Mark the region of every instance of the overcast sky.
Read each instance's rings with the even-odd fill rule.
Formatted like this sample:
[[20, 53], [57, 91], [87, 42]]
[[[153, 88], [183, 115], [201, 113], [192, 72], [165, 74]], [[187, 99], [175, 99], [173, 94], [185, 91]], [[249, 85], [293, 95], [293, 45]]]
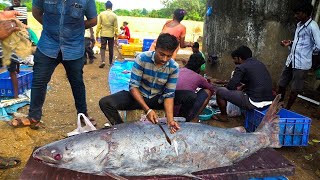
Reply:
[[[130, 9], [128, 10], [135, 9], [141, 9], [145, 8], [148, 10], [157, 9], [155, 10], [163, 8], [163, 6], [160, 2], [160, 0], [110, 0], [113, 4], [113, 10], [120, 9]], [[100, 0], [98, 1], [104, 2], [108, 1], [106, 0]]]

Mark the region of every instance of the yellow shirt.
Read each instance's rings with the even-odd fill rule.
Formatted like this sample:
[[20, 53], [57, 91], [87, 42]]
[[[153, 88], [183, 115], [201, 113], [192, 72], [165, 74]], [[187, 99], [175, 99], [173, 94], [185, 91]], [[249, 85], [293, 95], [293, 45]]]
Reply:
[[[98, 17], [98, 21], [96, 31], [96, 37], [117, 37], [118, 35], [118, 26], [117, 15], [109, 9], [107, 9], [107, 10], [100, 13]], [[100, 32], [100, 36], [99, 34]]]

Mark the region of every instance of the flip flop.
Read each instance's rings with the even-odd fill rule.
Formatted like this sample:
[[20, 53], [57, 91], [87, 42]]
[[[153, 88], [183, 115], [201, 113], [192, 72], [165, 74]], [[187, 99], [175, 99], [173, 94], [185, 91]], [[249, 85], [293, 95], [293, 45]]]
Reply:
[[15, 167], [19, 165], [20, 165], [21, 161], [22, 160], [18, 160], [20, 159], [14, 157], [10, 158], [8, 158], [0, 157], [0, 169], [6, 169]]
[[227, 115], [220, 116], [222, 115], [218, 114], [215, 114], [217, 115], [212, 116], [212, 120], [213, 119], [217, 121], [224, 122], [229, 122], [229, 120], [227, 116]]
[[[97, 126], [97, 123], [94, 118], [90, 117], [88, 117], [88, 118], [92, 124], [93, 126]], [[85, 125], [85, 123], [82, 117], [81, 116], [81, 121], [82, 125]]]
[[28, 117], [21, 117], [19, 118], [14, 118], [10, 121], [8, 123], [11, 127], [18, 128], [25, 127], [29, 126], [30, 128], [35, 130], [39, 129], [40, 125], [40, 121], [38, 121]]

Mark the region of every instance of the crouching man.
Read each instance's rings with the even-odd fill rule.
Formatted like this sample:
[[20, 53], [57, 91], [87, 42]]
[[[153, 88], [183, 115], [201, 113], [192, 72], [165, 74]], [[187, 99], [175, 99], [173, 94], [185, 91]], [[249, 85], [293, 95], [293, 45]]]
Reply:
[[187, 115], [193, 105], [194, 101], [193, 97], [180, 96], [180, 94], [184, 92], [176, 91], [176, 87], [179, 71], [179, 66], [172, 58], [172, 56], [179, 43], [176, 37], [166, 33], [160, 35], [157, 41], [155, 51], [149, 51], [139, 54], [136, 59], [132, 69], [131, 78], [129, 84], [129, 91], [122, 91], [102, 98], [99, 103], [101, 109], [112, 125], [123, 123], [123, 122], [117, 110], [128, 110], [143, 109], [147, 115], [147, 119], [153, 123], [157, 123], [157, 116], [155, 110], [164, 109], [167, 119], [167, 123], [172, 133], [174, 133], [180, 128], [177, 122], [174, 121], [173, 114], [173, 110], [174, 104], [179, 104], [183, 107], [179, 116], [187, 117]]
[[228, 120], [226, 111], [227, 101], [228, 101], [245, 110], [251, 109], [260, 108], [271, 104], [274, 98], [272, 92], [272, 80], [270, 75], [265, 65], [260, 61], [252, 57], [252, 51], [246, 46], [241, 46], [233, 51], [231, 55], [236, 67], [234, 71], [233, 75], [228, 84], [224, 87], [218, 88], [216, 92], [217, 98], [217, 103], [220, 109], [221, 113], [220, 115], [216, 115], [214, 119], [222, 121]]

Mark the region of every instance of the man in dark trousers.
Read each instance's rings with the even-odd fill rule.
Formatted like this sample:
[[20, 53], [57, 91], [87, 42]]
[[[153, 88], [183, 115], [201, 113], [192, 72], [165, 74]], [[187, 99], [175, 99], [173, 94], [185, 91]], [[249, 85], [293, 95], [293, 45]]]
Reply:
[[271, 104], [274, 98], [272, 94], [272, 80], [270, 75], [267, 69], [263, 63], [252, 57], [252, 51], [246, 46], [241, 46], [231, 53], [231, 55], [236, 65], [233, 75], [226, 87], [222, 87], [218, 88], [216, 92], [217, 98], [217, 103], [221, 112], [221, 114], [214, 117], [216, 120], [227, 121], [227, 114], [226, 110], [227, 102], [228, 101], [243, 109], [250, 109], [261, 108]]
[[290, 109], [294, 103], [299, 93], [303, 92], [304, 79], [306, 72], [311, 68], [312, 64], [312, 54], [314, 49], [320, 50], [320, 33], [318, 25], [311, 17], [313, 7], [310, 3], [305, 2], [298, 4], [294, 11], [295, 15], [294, 16], [298, 22], [293, 41], [289, 40], [285, 40], [281, 41], [281, 45], [285, 47], [291, 47], [290, 52], [288, 56], [278, 84], [278, 91], [277, 93], [282, 95], [281, 101], [283, 101], [285, 97], [286, 89], [291, 81], [291, 90], [287, 104], [285, 107], [286, 109]]
[[176, 90], [176, 86], [179, 70], [179, 64], [173, 60], [172, 56], [179, 43], [176, 37], [167, 33], [163, 33], [157, 39], [155, 51], [147, 51], [138, 55], [133, 66], [129, 86], [130, 91], [122, 91], [102, 98], [99, 102], [100, 108], [108, 119], [113, 125], [123, 123], [123, 122], [117, 110], [130, 110], [141, 109], [145, 111], [147, 119], [153, 123], [157, 123], [158, 122], [155, 110], [164, 109], [166, 114], [167, 122], [168, 126], [170, 127], [171, 133], [175, 133], [180, 127], [173, 117], [173, 109], [174, 105], [181, 104], [182, 109], [180, 115], [185, 117], [192, 107], [195, 100], [191, 97], [181, 95], [183, 92]]

